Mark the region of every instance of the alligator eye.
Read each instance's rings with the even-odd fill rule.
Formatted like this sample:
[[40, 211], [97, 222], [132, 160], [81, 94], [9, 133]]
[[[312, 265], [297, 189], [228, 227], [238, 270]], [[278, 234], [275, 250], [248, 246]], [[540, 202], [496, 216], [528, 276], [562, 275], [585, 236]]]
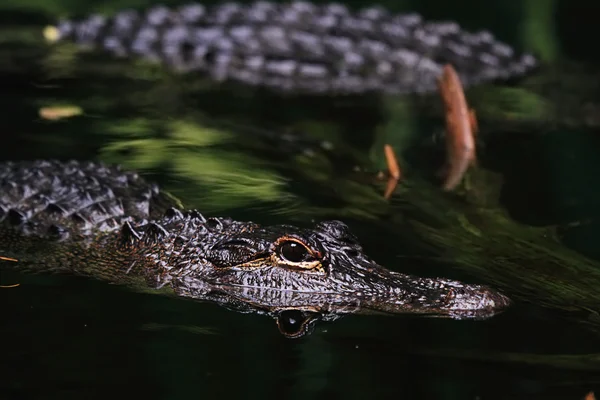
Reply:
[[281, 333], [288, 338], [299, 338], [310, 333], [319, 317], [319, 314], [310, 312], [306, 312], [298, 310], [283, 310], [277, 317], [277, 324]]
[[287, 261], [294, 263], [299, 263], [305, 261], [309, 261], [313, 259], [312, 255], [307, 248], [303, 245], [297, 242], [293, 241], [287, 241], [280, 245], [279, 249], [279, 253], [282, 258]]
[[278, 239], [274, 244], [275, 250], [272, 254], [273, 260], [275, 264], [281, 267], [310, 272], [324, 273], [325, 271], [322, 261], [323, 257], [321, 252], [312, 249], [306, 245], [299, 239], [294, 237], [285, 236]]

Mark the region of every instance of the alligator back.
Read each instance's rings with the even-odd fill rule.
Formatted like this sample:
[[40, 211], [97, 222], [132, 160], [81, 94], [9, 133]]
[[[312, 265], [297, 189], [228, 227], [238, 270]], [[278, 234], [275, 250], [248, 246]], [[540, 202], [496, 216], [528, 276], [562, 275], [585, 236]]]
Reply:
[[[175, 198], [159, 189], [157, 185], [148, 183], [136, 173], [98, 162], [67, 161], [41, 161], [0, 162], [0, 256], [17, 259], [19, 268], [40, 271], [69, 272], [109, 280], [114, 282], [135, 279], [140, 275], [149, 279], [148, 286], [156, 286], [160, 273], [155, 271], [165, 263], [172, 261], [170, 255], [178, 244], [195, 243], [194, 249], [204, 250], [232, 230], [251, 229], [253, 223], [237, 223], [228, 218], [204, 218], [198, 211], [180, 212], [181, 204]], [[181, 262], [187, 265], [192, 258], [181, 257]]]
[[0, 225], [15, 231], [18, 235], [42, 237], [62, 241], [68, 239], [87, 237], [119, 229], [126, 222], [142, 223], [162, 215], [169, 206], [178, 205], [175, 199], [159, 191], [156, 185], [146, 183], [137, 173], [122, 171], [118, 166], [107, 166], [101, 163], [72, 161], [65, 163], [57, 161], [34, 161], [30, 162], [12, 162], [0, 163]]
[[426, 22], [417, 14], [394, 15], [379, 7], [372, 7], [354, 12], [339, 4], [317, 5], [306, 2], [279, 4], [259, 0], [252, 4], [225, 3], [214, 6], [191, 4], [175, 9], [157, 6], [145, 12], [123, 11], [111, 17], [96, 15], [77, 21], [63, 20], [55, 29], [47, 30], [47, 37], [53, 40], [70, 40], [81, 45], [99, 47], [120, 57], [137, 56], [162, 63], [179, 71], [202, 71], [217, 80], [231, 80], [288, 91], [315, 93], [353, 93], [373, 91], [400, 93], [434, 91], [443, 66], [448, 63], [453, 65], [466, 85], [523, 75], [536, 66], [535, 57], [525, 54], [520, 54], [485, 31], [475, 33], [465, 32], [454, 22]]

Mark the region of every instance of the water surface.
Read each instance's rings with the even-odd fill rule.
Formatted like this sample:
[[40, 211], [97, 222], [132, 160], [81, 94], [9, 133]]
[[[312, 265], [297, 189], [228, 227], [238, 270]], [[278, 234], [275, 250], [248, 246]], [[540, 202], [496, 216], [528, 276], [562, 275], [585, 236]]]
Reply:
[[[60, 16], [110, 11], [142, 5], [143, 1], [84, 2], [8, 1], [1, 10], [0, 77], [2, 116], [0, 160], [51, 158], [100, 160], [136, 169], [202, 213], [266, 223], [290, 223], [308, 226], [315, 220], [338, 218], [350, 225], [370, 256], [391, 269], [427, 276], [439, 275], [497, 287], [515, 299], [515, 305], [502, 315], [482, 322], [408, 317], [350, 317], [319, 326], [311, 336], [297, 340], [284, 339], [269, 318], [235, 313], [210, 304], [171, 299], [81, 278], [2, 272], [0, 284], [20, 283], [20, 287], [0, 290], [3, 313], [0, 328], [0, 399], [93, 399], [139, 397], [150, 399], [235, 398], [577, 399], [598, 387], [600, 366], [599, 340], [598, 200], [599, 74], [594, 54], [580, 44], [593, 29], [583, 2], [563, 1], [482, 2], [404, 1], [386, 5], [395, 11], [416, 10], [431, 18], [456, 20], [470, 29], [488, 29], [512, 45], [537, 52], [545, 66], [530, 78], [507, 85], [478, 87], [467, 93], [481, 120], [479, 168], [471, 173], [468, 184], [453, 195], [441, 192], [436, 174], [443, 161], [442, 116], [438, 97], [398, 98], [369, 95], [343, 98], [285, 96], [231, 84], [217, 85], [196, 76], [179, 76], [137, 61], [115, 60], [98, 53], [78, 52], [68, 46], [48, 46], [41, 37], [43, 26]], [[384, 167], [382, 145], [389, 142], [401, 151], [407, 177], [389, 202], [383, 198], [385, 183], [376, 179], [376, 172]], [[39, 116], [41, 107], [76, 106], [81, 114], [53, 122]], [[351, 7], [367, 5], [355, 0]]]

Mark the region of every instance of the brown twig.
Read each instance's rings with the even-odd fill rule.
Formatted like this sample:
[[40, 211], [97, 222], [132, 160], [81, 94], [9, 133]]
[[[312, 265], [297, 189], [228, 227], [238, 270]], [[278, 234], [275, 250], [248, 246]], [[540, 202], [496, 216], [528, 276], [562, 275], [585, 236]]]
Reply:
[[389, 174], [389, 178], [387, 182], [386, 189], [384, 193], [384, 199], [389, 200], [393, 193], [396, 188], [401, 177], [401, 170], [393, 149], [390, 144], [384, 144], [384, 152], [388, 169]]
[[450, 65], [446, 65], [438, 83], [445, 110], [447, 137], [447, 154], [448, 172], [443, 187], [446, 190], [452, 190], [458, 185], [464, 176], [470, 164], [473, 163], [476, 157], [475, 152], [475, 145], [472, 125], [477, 129], [476, 121], [474, 117], [474, 113], [470, 112], [467, 104], [461, 82], [454, 68]]
[[384, 194], [384, 199], [389, 200], [391, 197], [397, 186], [399, 181], [396, 179], [390, 176], [387, 182], [386, 187]]
[[390, 176], [398, 181], [401, 177], [401, 173], [399, 165], [393, 149], [390, 144], [384, 144], [384, 151], [387, 165]]

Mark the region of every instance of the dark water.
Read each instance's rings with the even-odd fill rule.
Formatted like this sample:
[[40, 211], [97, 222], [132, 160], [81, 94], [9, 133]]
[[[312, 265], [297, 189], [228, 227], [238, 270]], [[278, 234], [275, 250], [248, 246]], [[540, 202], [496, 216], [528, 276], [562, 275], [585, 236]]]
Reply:
[[[485, 86], [467, 93], [481, 123], [479, 168], [470, 175], [469, 186], [454, 194], [443, 193], [435, 176], [443, 154], [441, 109], [437, 98], [384, 98], [373, 96], [346, 98], [291, 97], [233, 85], [216, 85], [196, 77], [172, 75], [156, 67], [45, 45], [40, 30], [58, 16], [144, 5], [143, 1], [85, 2], [5, 1], [0, 16], [0, 105], [2, 112], [0, 160], [48, 158], [98, 159], [136, 169], [206, 215], [224, 215], [264, 223], [310, 224], [312, 220], [335, 218], [347, 221], [371, 256], [391, 269], [424, 275], [439, 275], [497, 286], [516, 300], [512, 309], [487, 321], [459, 321], [406, 317], [350, 317], [319, 326], [311, 336], [298, 340], [284, 339], [269, 318], [234, 313], [212, 305], [172, 299], [78, 278], [1, 272], [0, 285], [20, 283], [20, 287], [0, 289], [2, 316], [0, 324], [0, 399], [214, 398], [579, 399], [600, 385], [598, 221], [600, 150], [600, 70], [588, 40], [596, 33], [599, 7], [585, 1], [407, 1], [385, 4], [395, 10], [416, 10], [431, 18], [456, 20], [470, 29], [488, 28], [509, 44], [535, 51], [546, 63], [535, 76], [508, 86]], [[408, 178], [389, 201], [382, 199], [385, 183], [374, 178], [383, 165], [382, 145], [388, 142], [401, 149]], [[83, 114], [53, 122], [40, 117], [39, 109], [50, 106], [77, 106]]]

